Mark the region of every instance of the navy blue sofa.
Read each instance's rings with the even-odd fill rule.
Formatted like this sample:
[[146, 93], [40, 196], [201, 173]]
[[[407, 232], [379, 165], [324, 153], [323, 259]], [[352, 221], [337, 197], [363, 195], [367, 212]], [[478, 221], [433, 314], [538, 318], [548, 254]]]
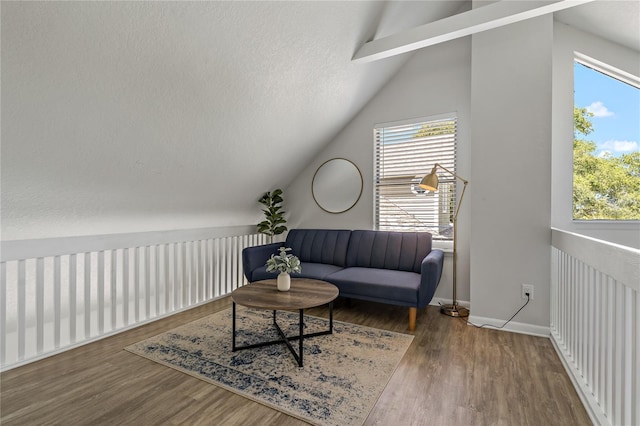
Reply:
[[431, 233], [423, 232], [397, 232], [362, 230], [300, 229], [294, 229], [289, 231], [285, 242], [244, 248], [242, 255], [244, 276], [251, 282], [276, 278], [277, 272], [266, 272], [266, 260], [282, 246], [293, 248], [291, 252], [301, 260], [302, 272], [291, 276], [317, 279], [329, 282], [337, 286], [342, 297], [358, 299], [409, 307], [409, 330], [413, 331], [415, 327], [417, 308], [424, 308], [430, 303], [441, 278], [444, 256], [442, 250], [432, 249]]

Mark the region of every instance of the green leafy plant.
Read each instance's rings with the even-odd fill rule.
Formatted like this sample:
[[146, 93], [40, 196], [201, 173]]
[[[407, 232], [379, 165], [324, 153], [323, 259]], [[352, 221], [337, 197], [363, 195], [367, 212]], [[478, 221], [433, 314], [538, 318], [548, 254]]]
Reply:
[[286, 220], [283, 216], [285, 212], [281, 210], [281, 204], [283, 201], [281, 189], [276, 189], [272, 192], [266, 192], [258, 201], [266, 207], [262, 210], [265, 216], [265, 219], [257, 225], [258, 232], [269, 236], [273, 241], [273, 236], [281, 234], [287, 230], [286, 224]]
[[298, 273], [302, 270], [300, 261], [298, 257], [292, 254], [288, 254], [287, 251], [293, 250], [291, 248], [281, 247], [279, 249], [279, 254], [272, 254], [266, 263], [267, 268], [265, 269], [269, 272], [273, 272], [276, 271], [288, 273]]
[[574, 122], [573, 195], [573, 218], [579, 220], [640, 220], [640, 152], [632, 152], [618, 157], [599, 153], [595, 142], [583, 139], [594, 130], [591, 119], [594, 115], [585, 108], [574, 107]]

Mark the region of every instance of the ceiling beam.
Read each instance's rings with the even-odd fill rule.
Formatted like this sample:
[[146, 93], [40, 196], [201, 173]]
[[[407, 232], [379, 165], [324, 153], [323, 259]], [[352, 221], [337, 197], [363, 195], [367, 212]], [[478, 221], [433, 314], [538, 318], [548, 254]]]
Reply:
[[365, 43], [356, 53], [352, 59], [353, 62], [360, 63], [370, 62], [404, 53], [510, 24], [590, 2], [595, 0], [569, 0], [535, 1], [502, 0], [497, 2], [455, 15], [395, 34]]

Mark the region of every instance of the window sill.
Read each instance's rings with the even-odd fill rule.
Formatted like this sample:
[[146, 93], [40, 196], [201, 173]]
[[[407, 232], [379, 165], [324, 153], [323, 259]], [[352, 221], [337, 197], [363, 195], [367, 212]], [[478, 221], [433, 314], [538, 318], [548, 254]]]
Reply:
[[432, 244], [432, 248], [441, 250], [446, 253], [445, 254], [449, 253], [453, 253], [453, 242], [449, 241], [434, 241]]
[[572, 221], [575, 226], [580, 227], [591, 228], [595, 228], [595, 227], [604, 229], [609, 228], [615, 228], [624, 229], [628, 227], [636, 227], [640, 224], [640, 220], [618, 220], [620, 221], [612, 220], [583, 220], [573, 219]]

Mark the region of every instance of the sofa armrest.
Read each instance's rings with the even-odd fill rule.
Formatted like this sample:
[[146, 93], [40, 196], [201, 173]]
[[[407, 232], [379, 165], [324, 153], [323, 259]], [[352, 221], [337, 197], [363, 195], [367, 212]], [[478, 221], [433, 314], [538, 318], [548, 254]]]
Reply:
[[257, 246], [247, 247], [243, 249], [242, 253], [243, 271], [245, 276], [250, 283], [252, 280], [252, 272], [256, 269], [266, 264], [266, 262], [272, 255], [277, 253], [279, 248], [285, 244], [281, 242], [279, 243], [275, 243]]
[[418, 295], [418, 308], [424, 308], [429, 304], [434, 295], [442, 274], [444, 259], [444, 251], [437, 249], [433, 249], [423, 260], [421, 264], [421, 278], [420, 287]]

